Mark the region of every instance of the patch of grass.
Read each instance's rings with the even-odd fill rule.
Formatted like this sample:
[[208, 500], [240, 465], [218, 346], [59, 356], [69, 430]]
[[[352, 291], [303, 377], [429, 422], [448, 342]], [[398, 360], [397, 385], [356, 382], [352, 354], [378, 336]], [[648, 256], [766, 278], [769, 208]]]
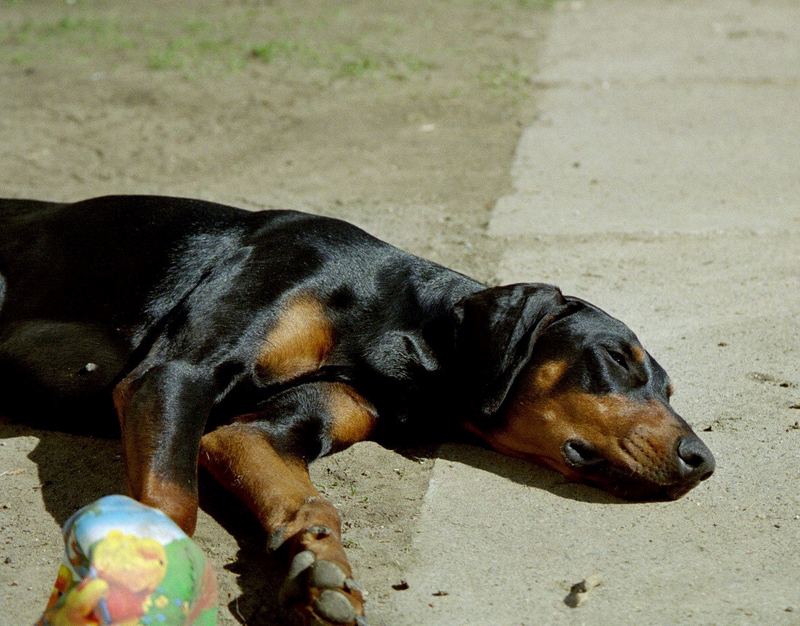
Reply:
[[[523, 9], [542, 10], [547, 10], [552, 8], [559, 0], [489, 0], [488, 3], [492, 10], [499, 11], [508, 10], [510, 4]], [[487, 0], [470, 0], [474, 4], [485, 4]]]
[[37, 29], [37, 35], [46, 38], [65, 38], [80, 45], [119, 48], [131, 47], [132, 41], [125, 35], [121, 24], [106, 19], [69, 16], [65, 16], [52, 23], [43, 25]]
[[26, 20], [17, 25], [0, 24], [2, 39], [2, 44], [6, 47], [20, 46], [27, 44], [31, 41], [33, 32], [33, 21]]
[[150, 52], [147, 61], [147, 67], [152, 70], [160, 70], [179, 69], [183, 67], [183, 56], [179, 46], [174, 42], [169, 42], [163, 49]]
[[298, 45], [291, 41], [285, 40], [273, 40], [253, 45], [249, 49], [249, 57], [265, 63], [269, 63], [278, 58], [288, 58], [297, 53], [299, 49]]
[[408, 71], [413, 73], [438, 69], [438, 64], [412, 55], [402, 55], [399, 59], [400, 62]]
[[[512, 28], [523, 10], [550, 7], [556, 0], [455, 0], [451, 9], [433, 8], [420, 13], [416, 22], [407, 20], [401, 9], [375, 10], [338, 4], [311, 10], [298, 6], [257, 7], [221, 13], [214, 19], [204, 15], [194, 17], [179, 12], [167, 23], [155, 13], [153, 19], [137, 20], [93, 14], [89, 4], [65, 8], [62, 15], [10, 22], [0, 22], [0, 60], [9, 63], [50, 63], [56, 51], [59, 56], [93, 64], [95, 69], [130, 62], [158, 72], [181, 72], [187, 77], [218, 76], [250, 66], [279, 66], [258, 71], [290, 76], [323, 85], [331, 81], [411, 81], [420, 76], [461, 71], [464, 80], [480, 88], [499, 92], [520, 92], [529, 80], [519, 63], [508, 61], [474, 70], [472, 64], [454, 64], [452, 54], [443, 53], [436, 34], [438, 28], [452, 46], [452, 33], [448, 30], [452, 12], [468, 14], [479, 24], [479, 15], [489, 13]], [[362, 19], [354, 30], [353, 17]], [[467, 89], [466, 84], [454, 87]], [[464, 55], [473, 53], [467, 48]]]
[[197, 35], [212, 32], [213, 30], [213, 26], [210, 21], [199, 19], [195, 19], [189, 21], [182, 26], [184, 32], [190, 35]]
[[518, 92], [530, 85], [530, 77], [528, 73], [515, 66], [496, 65], [484, 68], [478, 73], [478, 80], [483, 86], [494, 90], [510, 92]]
[[242, 46], [232, 37], [222, 37], [213, 38], [180, 37], [169, 40], [158, 49], [150, 51], [147, 58], [147, 67], [152, 70], [160, 71], [169, 70], [183, 70], [190, 76], [197, 73], [213, 73], [221, 69], [232, 71], [240, 70], [245, 64], [245, 60], [241, 50]]
[[30, 53], [23, 51], [13, 52], [8, 58], [8, 59], [11, 64], [20, 66], [23, 65], [29, 65], [33, 62], [33, 57]]
[[[376, 14], [371, 28], [354, 33], [348, 29], [349, 14], [345, 7], [338, 6], [300, 17], [281, 9], [275, 10], [268, 31], [289, 35], [260, 40], [247, 39], [254, 31], [252, 23], [264, 18], [264, 10], [237, 13], [216, 22], [203, 17], [174, 22], [167, 28], [156, 20], [130, 23], [68, 9], [64, 15], [10, 24], [0, 22], [0, 57], [15, 64], [48, 62], [54, 52], [95, 64], [102, 58], [106, 63], [118, 62], [123, 58], [159, 72], [178, 71], [189, 77], [241, 70], [250, 63], [270, 64], [280, 61], [290, 72], [293, 65], [303, 74], [312, 69], [316, 80], [352, 80], [375, 79], [408, 80], [418, 74], [439, 69], [437, 64], [400, 45], [396, 38], [407, 28], [396, 16]], [[107, 51], [125, 52], [125, 57], [108, 57]]]
[[12, 46], [26, 46], [32, 54], [37, 49], [59, 46], [77, 46], [83, 48], [121, 49], [133, 47], [133, 42], [125, 33], [121, 23], [99, 18], [90, 18], [71, 16], [64, 16], [53, 21], [41, 22], [26, 20], [16, 25], [3, 28], [3, 43]]
[[537, 9], [551, 9], [555, 5], [558, 0], [516, 0], [517, 5], [522, 8]]
[[338, 76], [355, 78], [360, 77], [371, 71], [378, 69], [381, 66], [377, 59], [366, 55], [356, 55], [356, 56], [342, 60], [337, 73]]

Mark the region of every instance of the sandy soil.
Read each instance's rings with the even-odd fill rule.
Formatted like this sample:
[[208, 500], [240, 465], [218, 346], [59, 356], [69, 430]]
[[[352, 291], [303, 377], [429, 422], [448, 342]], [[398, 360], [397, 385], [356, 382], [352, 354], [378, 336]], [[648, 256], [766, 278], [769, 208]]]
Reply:
[[[295, 208], [344, 217], [396, 244], [486, 280], [492, 280], [498, 252], [485, 233], [493, 201], [507, 191], [509, 167], [520, 129], [526, 124], [522, 104], [531, 98], [530, 77], [549, 14], [543, 1], [370, 2], [366, 0], [316, 7], [316, 3], [194, 2], [189, 12], [154, 1], [2, 3], [0, 9], [0, 190], [4, 196], [67, 200], [109, 193], [156, 193], [197, 196], [252, 208]], [[0, 421], [0, 624], [30, 624], [45, 603], [61, 551], [59, 525], [78, 507], [103, 494], [124, 489], [118, 443], [69, 434], [52, 434]], [[366, 443], [313, 466], [314, 480], [342, 511], [350, 555], [368, 591], [372, 623], [384, 623], [382, 609], [411, 561], [411, 524], [425, 491], [432, 462], [424, 450], [401, 454]], [[264, 561], [263, 537], [238, 506], [207, 483], [201, 518], [196, 538], [216, 564], [222, 590], [222, 622], [272, 623], [270, 561]]]

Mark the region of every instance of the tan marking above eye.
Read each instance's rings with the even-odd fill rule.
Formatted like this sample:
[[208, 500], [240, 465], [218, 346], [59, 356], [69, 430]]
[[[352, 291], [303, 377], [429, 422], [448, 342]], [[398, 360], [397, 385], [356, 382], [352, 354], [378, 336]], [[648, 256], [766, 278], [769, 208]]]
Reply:
[[302, 295], [291, 300], [282, 310], [276, 323], [272, 326], [260, 348], [257, 358], [257, 368], [259, 373], [281, 382], [286, 381], [316, 370], [324, 363], [334, 344], [334, 333], [332, 324], [321, 302], [311, 295]]
[[644, 364], [646, 354], [642, 347], [634, 344], [631, 348], [631, 353], [633, 360], [640, 364]]

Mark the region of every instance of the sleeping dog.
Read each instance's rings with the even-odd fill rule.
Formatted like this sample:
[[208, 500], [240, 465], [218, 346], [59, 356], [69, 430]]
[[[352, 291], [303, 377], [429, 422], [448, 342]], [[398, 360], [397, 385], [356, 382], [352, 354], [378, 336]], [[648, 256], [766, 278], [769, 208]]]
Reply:
[[307, 463], [366, 439], [407, 441], [434, 433], [441, 438], [469, 431], [499, 452], [549, 466], [573, 480], [591, 483], [630, 499], [675, 499], [710, 476], [715, 466], [712, 454], [670, 405], [671, 380], [627, 326], [591, 304], [545, 284], [531, 283], [492, 287], [395, 248], [342, 221], [290, 211], [251, 212], [202, 201], [154, 196], [115, 196], [64, 204], [25, 200], [0, 200], [0, 412], [25, 416], [47, 416], [56, 427], [102, 428], [115, 411], [121, 434], [130, 495], [165, 512], [191, 535], [196, 522], [198, 464], [240, 498], [262, 523], [272, 548], [283, 550], [289, 565], [281, 599], [300, 623], [364, 624], [363, 599], [342, 546], [339, 515], [310, 483]]

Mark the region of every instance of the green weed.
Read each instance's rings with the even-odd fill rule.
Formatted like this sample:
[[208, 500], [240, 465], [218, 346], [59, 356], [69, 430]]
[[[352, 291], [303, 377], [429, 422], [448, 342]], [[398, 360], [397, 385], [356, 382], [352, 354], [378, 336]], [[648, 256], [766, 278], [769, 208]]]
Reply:
[[530, 78], [528, 74], [517, 67], [512, 67], [499, 65], [483, 69], [479, 72], [478, 77], [479, 82], [484, 86], [493, 90], [508, 91], [520, 91], [530, 84]]
[[283, 40], [273, 40], [251, 46], [249, 50], [249, 57], [265, 63], [270, 63], [277, 58], [281, 57], [286, 58], [291, 56], [300, 49], [294, 42]]

